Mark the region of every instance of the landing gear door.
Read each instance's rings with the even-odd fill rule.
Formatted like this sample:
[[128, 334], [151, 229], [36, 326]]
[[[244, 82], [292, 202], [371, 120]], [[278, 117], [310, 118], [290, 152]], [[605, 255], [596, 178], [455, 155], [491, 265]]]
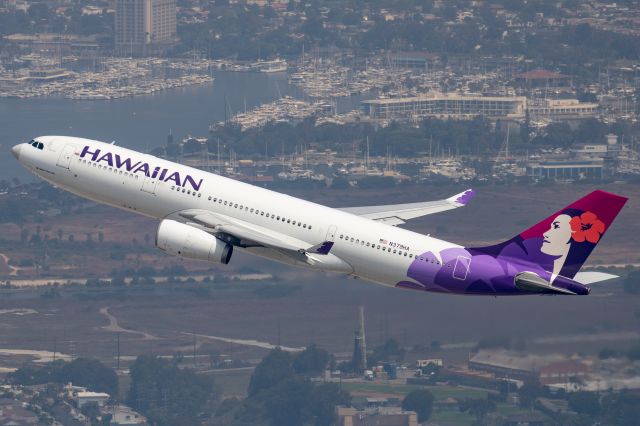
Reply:
[[56, 164], [60, 167], [67, 169], [70, 169], [70, 165], [72, 157], [77, 149], [76, 145], [68, 144], [64, 146], [64, 147], [60, 155]]
[[158, 180], [149, 176], [145, 176], [143, 180], [141, 191], [156, 195], [155, 194], [158, 182]]
[[453, 272], [453, 278], [461, 280], [465, 280], [469, 271], [470, 264], [471, 262], [471, 258], [464, 256], [458, 256]]
[[333, 225], [330, 225], [327, 232], [325, 240], [335, 242], [335, 237], [337, 230], [337, 226]]

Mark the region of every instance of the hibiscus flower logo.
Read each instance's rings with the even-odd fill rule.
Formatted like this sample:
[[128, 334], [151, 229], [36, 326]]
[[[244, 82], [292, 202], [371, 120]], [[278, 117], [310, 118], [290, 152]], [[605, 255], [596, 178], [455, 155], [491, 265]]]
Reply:
[[591, 243], [597, 243], [605, 230], [605, 226], [603, 222], [597, 218], [595, 214], [591, 212], [583, 212], [580, 216], [576, 216], [571, 219], [570, 224], [572, 232], [572, 237], [575, 242], [584, 242], [585, 240]]

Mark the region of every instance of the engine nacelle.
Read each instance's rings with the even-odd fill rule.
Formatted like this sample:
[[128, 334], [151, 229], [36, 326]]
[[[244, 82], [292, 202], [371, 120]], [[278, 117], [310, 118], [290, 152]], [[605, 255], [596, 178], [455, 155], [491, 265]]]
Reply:
[[233, 246], [220, 240], [214, 236], [206, 232], [196, 228], [173, 220], [165, 219], [160, 222], [156, 236], [156, 246], [160, 249], [170, 254], [187, 258], [227, 264], [231, 257], [233, 250]]

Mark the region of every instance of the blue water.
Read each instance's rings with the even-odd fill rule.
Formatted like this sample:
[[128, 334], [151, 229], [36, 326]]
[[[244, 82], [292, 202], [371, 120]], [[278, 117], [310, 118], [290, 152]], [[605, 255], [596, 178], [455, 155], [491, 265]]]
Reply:
[[227, 115], [248, 109], [286, 95], [297, 95], [296, 91], [288, 85], [284, 74], [273, 74], [218, 72], [212, 84], [179, 88], [145, 96], [106, 101], [69, 100], [62, 98], [0, 99], [0, 179], [9, 179], [16, 176], [23, 180], [31, 180], [30, 176], [10, 154], [10, 147], [39, 135], [64, 135], [85, 137], [109, 142], [115, 140], [117, 144], [136, 149], [150, 149], [164, 144], [170, 129], [177, 141], [189, 134], [196, 136], [207, 136], [209, 125], [224, 120], [226, 103]]

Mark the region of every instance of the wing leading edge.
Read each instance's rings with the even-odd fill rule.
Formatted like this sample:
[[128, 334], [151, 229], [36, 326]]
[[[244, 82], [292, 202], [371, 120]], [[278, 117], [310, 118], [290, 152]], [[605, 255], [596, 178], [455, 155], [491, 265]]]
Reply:
[[391, 205], [369, 206], [341, 208], [340, 210], [346, 212], [373, 220], [379, 221], [392, 226], [403, 224], [408, 220], [427, 215], [462, 207], [469, 203], [476, 193], [472, 188], [467, 190], [446, 199], [435, 201], [401, 204]]

